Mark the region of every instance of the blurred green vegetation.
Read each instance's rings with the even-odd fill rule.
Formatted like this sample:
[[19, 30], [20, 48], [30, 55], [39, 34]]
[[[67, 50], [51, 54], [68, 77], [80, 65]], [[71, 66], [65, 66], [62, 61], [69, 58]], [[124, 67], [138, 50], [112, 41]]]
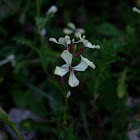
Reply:
[[[68, 88], [72, 93], [68, 101], [68, 121], [67, 136], [66, 140], [105, 140], [128, 140], [127, 133], [130, 123], [133, 123], [133, 116], [140, 113], [140, 104], [132, 109], [127, 103], [128, 98], [139, 98], [140, 89], [139, 85], [140, 81], [140, 15], [132, 10], [135, 5], [140, 9], [140, 4], [139, 0], [136, 1], [130, 0], [121, 1], [123, 0], [110, 0], [106, 1], [100, 0], [90, 1], [82, 0], [73, 0], [69, 1], [65, 0], [47, 0], [49, 1], [42, 0], [42, 3], [39, 15], [37, 15], [36, 1], [24, 0], [0, 0], [0, 60], [4, 60], [8, 55], [13, 54], [15, 55], [16, 63], [13, 68], [10, 63], [0, 66], [0, 105], [7, 113], [12, 107], [17, 107], [23, 109], [28, 109], [36, 115], [42, 118], [40, 122], [36, 122], [30, 119], [24, 120], [20, 124], [22, 128], [28, 132], [36, 131], [36, 135], [35, 138], [40, 140], [60, 140], [64, 139], [65, 131], [62, 126], [64, 110], [65, 108], [64, 103], [63, 88], [60, 83], [60, 77], [54, 75], [54, 70], [56, 65], [61, 66], [63, 61], [60, 57], [61, 53], [64, 48], [60, 45], [47, 41], [51, 37], [59, 38], [64, 35], [62, 31], [66, 27], [68, 22], [72, 22], [76, 24], [76, 27], [85, 29], [86, 38], [93, 44], [99, 44], [102, 48], [99, 50], [86, 49], [83, 53], [87, 58], [95, 63], [96, 69], [89, 69], [83, 73], [76, 73], [81, 84], [76, 88]], [[53, 15], [47, 16], [46, 12], [52, 5], [57, 5], [58, 11]], [[40, 30], [44, 28], [46, 29], [46, 36], [40, 36]], [[0, 130], [6, 130], [0, 126]]]

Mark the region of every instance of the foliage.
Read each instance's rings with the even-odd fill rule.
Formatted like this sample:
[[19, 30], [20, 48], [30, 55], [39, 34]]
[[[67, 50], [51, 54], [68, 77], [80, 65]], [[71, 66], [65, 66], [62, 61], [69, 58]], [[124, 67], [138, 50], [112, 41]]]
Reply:
[[[128, 140], [127, 131], [134, 115], [139, 113], [139, 105], [133, 109], [127, 104], [128, 98], [139, 98], [140, 86], [139, 88], [140, 76], [140, 42], [139, 38], [140, 32], [140, 14], [136, 13], [131, 8], [135, 6], [140, 7], [139, 1], [130, 1], [128, 0], [124, 1], [120, 0], [116, 1], [105, 1], [97, 0], [88, 2], [85, 0], [68, 1], [64, 0], [51, 1], [39, 0], [34, 1], [14, 0], [2, 0], [0, 3], [0, 47], [0, 62], [6, 58], [9, 54], [14, 54], [16, 62], [15, 67], [11, 67], [10, 63], [0, 66], [0, 105], [7, 113], [14, 107], [26, 110], [27, 109], [42, 119], [38, 122], [29, 118], [20, 122], [21, 128], [28, 132], [36, 131], [35, 138], [43, 140], [49, 139], [50, 140], [87, 140], [101, 140], [105, 139], [110, 140]], [[83, 73], [77, 72], [76, 74], [81, 84], [76, 88], [69, 88], [71, 95], [68, 101], [68, 120], [67, 126], [66, 130], [62, 124], [64, 111], [65, 110], [64, 101], [63, 86], [60, 84], [61, 78], [54, 75], [54, 68], [63, 64], [63, 60], [60, 59], [61, 52], [65, 49], [62, 46], [48, 41], [50, 37], [58, 38], [64, 35], [62, 31], [66, 27], [68, 22], [72, 22], [76, 24], [76, 27], [85, 29], [86, 38], [93, 44], [100, 44], [101, 50], [85, 49], [82, 55], [93, 61], [96, 66], [96, 70], [89, 69]], [[14, 124], [9, 120], [7, 114], [3, 118], [3, 110], [0, 108], [0, 118], [7, 124], [11, 125], [16, 129]], [[47, 15], [47, 11], [54, 3], [58, 8], [58, 12], [53, 15]], [[46, 29], [46, 35], [41, 35], [42, 29]], [[8, 133], [5, 129], [0, 127], [4, 131]], [[66, 133], [68, 137], [64, 137]], [[78, 58], [76, 61], [79, 62]]]

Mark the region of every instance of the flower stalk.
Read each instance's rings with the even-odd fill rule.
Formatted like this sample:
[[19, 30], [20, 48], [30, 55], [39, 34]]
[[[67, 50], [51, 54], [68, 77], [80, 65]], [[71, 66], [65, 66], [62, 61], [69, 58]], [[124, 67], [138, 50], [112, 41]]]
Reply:
[[85, 46], [83, 46], [75, 53], [75, 57], [77, 57], [82, 53], [85, 48]]
[[63, 120], [64, 118], [63, 122], [66, 129], [67, 126], [67, 120], [68, 108], [68, 99], [69, 98], [65, 97], [65, 108], [64, 115]]
[[40, 10], [41, 8], [42, 0], [36, 0], [37, 13], [37, 18], [40, 18]]
[[64, 137], [66, 140], [67, 134], [67, 123], [68, 109], [68, 98], [69, 98], [71, 94], [70, 90], [69, 92], [67, 88], [66, 91], [66, 93], [64, 97], [65, 103], [65, 109], [63, 119], [63, 124], [65, 131]]

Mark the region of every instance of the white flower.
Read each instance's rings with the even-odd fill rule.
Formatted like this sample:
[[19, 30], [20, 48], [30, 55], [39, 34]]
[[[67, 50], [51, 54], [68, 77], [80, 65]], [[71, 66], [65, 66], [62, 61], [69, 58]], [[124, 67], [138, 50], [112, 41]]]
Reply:
[[63, 32], [66, 34], [70, 35], [70, 34], [74, 33], [74, 36], [78, 38], [79, 37], [79, 33], [78, 35], [79, 31], [81, 34], [85, 33], [85, 30], [81, 28], [76, 28], [76, 27], [73, 23], [69, 22], [71, 23], [68, 23], [68, 27], [70, 28], [64, 28]]
[[53, 14], [57, 12], [58, 10], [56, 6], [54, 5], [53, 5], [48, 9], [47, 14]]
[[135, 7], [134, 6], [132, 10], [138, 13], [140, 13], [140, 10]]
[[76, 77], [74, 73], [76, 71], [85, 71], [87, 68], [89, 66], [93, 68], [95, 68], [95, 65], [86, 58], [85, 59], [82, 55], [81, 57], [81, 61], [77, 66], [73, 67], [71, 66], [72, 62], [73, 55], [72, 57], [72, 55], [69, 51], [65, 50], [64, 50], [62, 54], [61, 55], [61, 56], [64, 60], [66, 63], [66, 64], [60, 67], [58, 66], [56, 66], [56, 68], [54, 72], [54, 74], [61, 76], [63, 76], [67, 73], [70, 72], [69, 80], [68, 82], [71, 87], [75, 87], [79, 85], [79, 81]]
[[92, 45], [89, 41], [85, 39], [85, 35], [84, 34], [82, 38], [81, 35], [81, 33], [79, 31], [78, 35], [79, 33], [80, 42], [82, 42], [83, 43], [85, 47], [92, 48], [100, 49], [100, 46], [98, 45]]
[[12, 54], [8, 56], [7, 55], [6, 59], [2, 60], [1, 62], [0, 60], [0, 66], [1, 66], [9, 62], [11, 62], [11, 65], [14, 66], [15, 64], [15, 55]]
[[49, 41], [55, 42], [55, 43], [63, 45], [66, 47], [68, 47], [68, 46], [71, 42], [70, 37], [66, 35], [65, 37], [60, 37], [58, 40], [58, 41], [54, 38], [50, 38]]

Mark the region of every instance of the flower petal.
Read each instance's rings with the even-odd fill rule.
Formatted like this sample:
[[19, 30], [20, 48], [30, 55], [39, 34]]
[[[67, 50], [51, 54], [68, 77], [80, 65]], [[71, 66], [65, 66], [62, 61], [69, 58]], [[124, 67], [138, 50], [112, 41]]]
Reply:
[[69, 84], [71, 87], [75, 87], [79, 85], [79, 81], [76, 77], [73, 71], [70, 72], [69, 80]]
[[69, 70], [69, 66], [66, 64], [65, 64], [61, 66], [61, 68]]
[[85, 30], [81, 28], [80, 28], [76, 30], [74, 35], [76, 35], [74, 36], [81, 39], [81, 40], [85, 38], [85, 36], [81, 37], [81, 34], [85, 33]]
[[74, 34], [75, 37], [78, 38], [79, 38], [79, 31], [76, 31]]
[[65, 42], [67, 45], [71, 43], [70, 37], [67, 35], [65, 37]]
[[54, 73], [55, 74], [60, 76], [64, 76], [69, 70], [64, 68], [62, 68], [58, 66], [56, 66]]
[[60, 37], [58, 40], [59, 43], [65, 45], [66, 46], [71, 43], [70, 37], [67, 35], [64, 37]]
[[92, 48], [100, 49], [100, 46], [98, 45], [93, 45]]
[[81, 33], [79, 32], [77, 33], [80, 39], [80, 43], [81, 41], [83, 43], [85, 47], [91, 48], [95, 48], [100, 49], [100, 46], [98, 45], [92, 45], [92, 43], [85, 39], [85, 35], [82, 36], [84, 37], [81, 37]]
[[65, 38], [65, 40], [70, 40], [70, 36], [66, 35]]
[[64, 27], [63, 31], [65, 34], [69, 34], [68, 35], [73, 33], [73, 30], [65, 28]]
[[69, 24], [68, 22], [68, 27], [74, 30], [76, 29], [75, 25], [74, 24], [70, 22]]
[[60, 37], [58, 40], [59, 43], [64, 44], [65, 40], [64, 37]]
[[93, 48], [93, 46], [88, 40], [84, 39], [83, 40], [83, 44], [86, 46], [84, 47]]
[[90, 61], [86, 58], [81, 55], [81, 57], [82, 61], [83, 61], [89, 66], [94, 69], [95, 69], [96, 66], [93, 64], [94, 63]]
[[72, 57], [73, 57], [71, 53], [69, 51], [65, 50], [64, 50], [62, 54], [61, 55], [61, 56], [64, 60], [68, 66], [71, 66], [72, 61]]
[[84, 58], [83, 60], [81, 56], [81, 61], [77, 66], [73, 67], [73, 70], [80, 71], [85, 71], [87, 69], [88, 65], [84, 60]]
[[81, 33], [82, 32], [78, 32], [78, 35], [81, 41], [83, 42], [83, 40], [86, 36], [84, 34], [82, 38]]
[[49, 38], [49, 42], [50, 41], [57, 43], [58, 43], [56, 39], [54, 38]]
[[77, 32], [81, 32], [79, 33], [83, 34], [85, 33], [85, 30], [81, 28], [76, 29], [79, 31]]
[[100, 49], [100, 46], [98, 45], [92, 45], [88, 40], [84, 39], [83, 38], [83, 43], [85, 46], [86, 47], [91, 48], [95, 49], [93, 48]]

